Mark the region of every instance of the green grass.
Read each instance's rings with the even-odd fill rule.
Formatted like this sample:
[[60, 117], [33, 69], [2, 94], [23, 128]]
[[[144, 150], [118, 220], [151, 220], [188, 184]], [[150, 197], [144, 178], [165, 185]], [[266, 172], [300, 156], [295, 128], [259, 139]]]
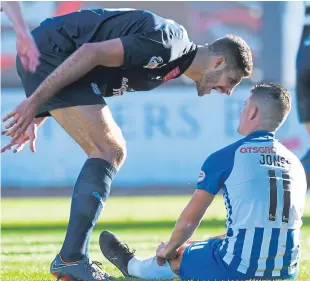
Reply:
[[[64, 238], [70, 207], [70, 198], [42, 198], [26, 199], [2, 199], [1, 213], [2, 217], [2, 229], [1, 238], [2, 242], [1, 259], [1, 281], [42, 281], [55, 280], [49, 273], [49, 264], [59, 250]], [[116, 277], [121, 277], [120, 272], [112, 265], [102, 257], [98, 244], [98, 238], [101, 230], [106, 229], [113, 231], [131, 247], [136, 249], [139, 256], [146, 257], [153, 255], [160, 241], [168, 239], [175, 222], [181, 211], [188, 202], [189, 196], [172, 196], [168, 197], [120, 197], [110, 198], [102, 214], [93, 234], [91, 244], [91, 256], [93, 260], [97, 260], [104, 263], [103, 268]], [[194, 239], [205, 239], [213, 235], [224, 233], [225, 211], [221, 197], [215, 199], [202, 224], [195, 234]], [[310, 281], [310, 198], [307, 198], [302, 238], [303, 242], [300, 274], [297, 280], [304, 281]]]

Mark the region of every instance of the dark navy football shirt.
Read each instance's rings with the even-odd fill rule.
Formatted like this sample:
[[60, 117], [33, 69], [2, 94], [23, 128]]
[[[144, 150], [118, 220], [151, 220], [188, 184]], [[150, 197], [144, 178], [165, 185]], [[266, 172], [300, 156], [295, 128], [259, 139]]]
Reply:
[[196, 55], [197, 47], [189, 38], [185, 28], [172, 20], [163, 18], [153, 13], [144, 10], [122, 9], [109, 10], [95, 9], [93, 10], [83, 10], [57, 17], [46, 19], [38, 28], [33, 31], [33, 35], [42, 54], [42, 62], [46, 67], [48, 72], [60, 65], [64, 60], [85, 43], [100, 42], [117, 38], [121, 39], [124, 49], [124, 66], [115, 68], [100, 66], [96, 67], [82, 78], [79, 82], [89, 84], [95, 94], [100, 94], [104, 96], [122, 95], [125, 91], [147, 91], [155, 88], [167, 81], [178, 77], [187, 70]]

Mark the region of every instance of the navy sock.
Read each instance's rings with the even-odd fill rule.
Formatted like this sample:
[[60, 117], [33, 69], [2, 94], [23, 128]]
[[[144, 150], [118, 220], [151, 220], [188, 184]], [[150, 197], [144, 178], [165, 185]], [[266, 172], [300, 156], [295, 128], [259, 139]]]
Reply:
[[64, 243], [60, 252], [61, 257], [66, 261], [77, 261], [89, 256], [88, 252], [90, 236], [100, 214], [104, 204], [109, 195], [112, 181], [117, 172], [116, 168], [106, 161], [99, 158], [90, 158], [85, 163], [80, 173], [73, 190], [69, 222]]

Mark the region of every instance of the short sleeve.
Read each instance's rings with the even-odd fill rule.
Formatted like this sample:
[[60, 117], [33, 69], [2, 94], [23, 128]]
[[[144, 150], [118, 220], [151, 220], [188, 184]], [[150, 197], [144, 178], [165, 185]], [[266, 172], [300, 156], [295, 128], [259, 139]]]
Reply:
[[219, 192], [222, 187], [223, 187], [225, 179], [224, 180], [225, 174], [225, 169], [226, 168], [222, 167], [221, 168], [220, 159], [218, 159], [216, 154], [213, 154], [209, 157], [208, 157], [202, 166], [198, 180], [197, 187], [197, 189], [201, 189], [207, 191], [212, 194], [215, 195]]
[[241, 140], [220, 150], [210, 155], [206, 160], [202, 166], [198, 180], [197, 189], [201, 189], [207, 191], [215, 196], [224, 186], [226, 181], [230, 175], [234, 165], [235, 155], [236, 149], [244, 142]]
[[190, 41], [185, 39], [179, 38], [173, 35], [168, 36], [166, 32], [162, 30], [158, 30], [150, 32], [143, 34], [135, 34], [122, 37], [120, 39], [122, 42], [124, 50], [124, 62], [123, 67], [127, 68], [134, 67], [141, 67], [151, 69], [159, 68], [164, 65], [182, 56]]

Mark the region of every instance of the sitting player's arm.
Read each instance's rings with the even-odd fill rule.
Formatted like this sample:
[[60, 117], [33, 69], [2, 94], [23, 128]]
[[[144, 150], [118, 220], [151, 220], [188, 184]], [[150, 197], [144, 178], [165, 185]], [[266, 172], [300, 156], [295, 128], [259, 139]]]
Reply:
[[191, 200], [188, 205], [182, 213], [177, 223], [170, 239], [165, 248], [165, 254], [167, 259], [175, 254], [175, 251], [189, 239], [195, 230], [199, 225], [201, 220], [207, 209], [212, 202], [214, 197], [223, 186], [226, 178], [227, 178], [227, 172], [230, 168], [226, 166], [227, 161], [222, 161], [221, 156], [217, 151], [209, 157], [204, 163], [201, 170], [197, 185], [197, 188]]
[[196, 190], [193, 195], [190, 201], [186, 207], [181, 214], [177, 222], [171, 237], [166, 247], [166, 254], [167, 254], [166, 258], [169, 259], [169, 255], [171, 254], [173, 255], [177, 249], [187, 241], [192, 235], [196, 229], [199, 225], [207, 209], [210, 205], [214, 199], [214, 195], [204, 190]]

